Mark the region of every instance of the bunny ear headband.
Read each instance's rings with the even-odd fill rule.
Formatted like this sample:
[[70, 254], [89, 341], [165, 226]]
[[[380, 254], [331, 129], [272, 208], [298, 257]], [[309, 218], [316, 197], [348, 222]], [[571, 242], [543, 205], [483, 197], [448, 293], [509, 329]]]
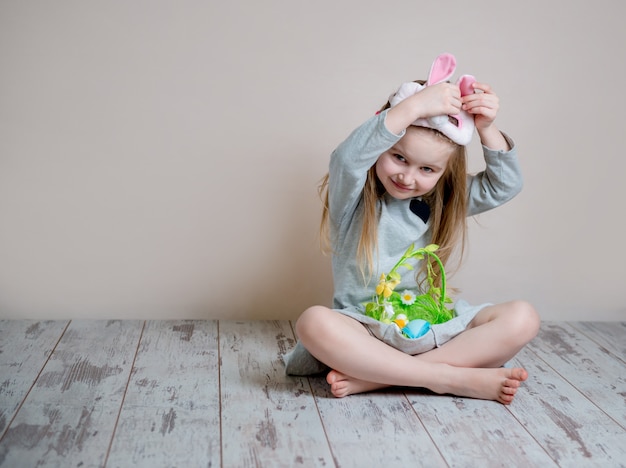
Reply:
[[[458, 144], [464, 146], [470, 143], [474, 129], [474, 117], [462, 109], [459, 114], [450, 116], [446, 115], [417, 119], [412, 125], [431, 128], [439, 131]], [[445, 53], [438, 56], [432, 64], [426, 85], [412, 82], [402, 84], [396, 93], [390, 97], [389, 101], [391, 107], [431, 85], [446, 81], [451, 77], [456, 68], [456, 60], [453, 55]], [[458, 79], [456, 84], [460, 87], [462, 96], [474, 93], [472, 85], [476, 80], [472, 75], [463, 75]]]

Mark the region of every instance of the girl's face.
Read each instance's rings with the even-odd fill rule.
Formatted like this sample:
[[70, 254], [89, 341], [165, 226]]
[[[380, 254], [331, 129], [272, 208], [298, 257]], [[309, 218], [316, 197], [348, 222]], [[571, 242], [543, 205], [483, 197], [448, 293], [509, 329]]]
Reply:
[[391, 148], [380, 156], [376, 163], [376, 175], [388, 193], [396, 199], [407, 199], [424, 195], [431, 191], [444, 173], [449, 159], [454, 150], [454, 145], [443, 140], [440, 136], [429, 130], [414, 126], [410, 126], [403, 137]]

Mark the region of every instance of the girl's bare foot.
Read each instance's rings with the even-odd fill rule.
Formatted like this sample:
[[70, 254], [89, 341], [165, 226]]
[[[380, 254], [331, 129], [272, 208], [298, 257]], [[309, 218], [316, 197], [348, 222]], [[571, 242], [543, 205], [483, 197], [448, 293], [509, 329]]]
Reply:
[[368, 382], [361, 380], [355, 379], [335, 370], [331, 370], [327, 375], [326, 380], [330, 387], [331, 392], [335, 397], [340, 398], [354, 394], [367, 392], [384, 388], [389, 386], [383, 384]]
[[[528, 376], [527, 371], [521, 368], [464, 368], [449, 366], [442, 363], [442, 377], [445, 383], [434, 385], [430, 389], [436, 393], [453, 395], [497, 401], [504, 404], [510, 404], [522, 382], [526, 380]], [[387, 387], [387, 385], [355, 379], [333, 369], [328, 374], [326, 379], [330, 386], [332, 394], [336, 397], [341, 398], [353, 394], [367, 392]]]
[[497, 401], [504, 404], [510, 404], [522, 382], [528, 378], [528, 372], [521, 368], [463, 368], [444, 365], [447, 370], [442, 376], [446, 383], [430, 389], [438, 393], [444, 393], [467, 397]]

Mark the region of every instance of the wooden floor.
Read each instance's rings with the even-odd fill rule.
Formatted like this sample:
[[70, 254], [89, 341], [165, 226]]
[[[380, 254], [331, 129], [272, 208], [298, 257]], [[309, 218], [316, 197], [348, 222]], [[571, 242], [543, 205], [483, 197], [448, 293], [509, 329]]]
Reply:
[[626, 466], [626, 322], [543, 323], [540, 335], [513, 362], [525, 367], [531, 375], [512, 405], [439, 395], [413, 389], [397, 389], [335, 400], [329, 393], [323, 377], [297, 378], [285, 376], [282, 355], [295, 345], [292, 323], [285, 321], [0, 321], [0, 467], [62, 466], [67, 467], [294, 467], [405, 467], [409, 466], [602, 467]]

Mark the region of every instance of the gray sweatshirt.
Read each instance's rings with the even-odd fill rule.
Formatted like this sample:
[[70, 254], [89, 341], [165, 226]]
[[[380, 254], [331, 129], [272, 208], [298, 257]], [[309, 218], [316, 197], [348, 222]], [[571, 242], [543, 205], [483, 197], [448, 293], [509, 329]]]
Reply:
[[[395, 135], [385, 127], [386, 110], [368, 120], [349, 135], [331, 155], [329, 174], [329, 206], [331, 237], [333, 249], [332, 265], [334, 281], [334, 293], [333, 308], [363, 312], [362, 304], [371, 300], [380, 275], [389, 271], [413, 242], [418, 249], [431, 243], [430, 223], [424, 221], [409, 209], [410, 200], [398, 200], [386, 194], [380, 202], [380, 218], [378, 228], [378, 255], [374, 257], [374, 274], [369, 282], [364, 281], [356, 260], [356, 251], [360, 235], [363, 210], [361, 195], [369, 168], [374, 165], [379, 156], [394, 145], [405, 134]], [[483, 146], [486, 169], [475, 175], [468, 175], [468, 216], [475, 215], [503, 204], [519, 193], [522, 187], [522, 177], [513, 142], [507, 137], [511, 151], [495, 151]], [[396, 290], [416, 287], [414, 272], [402, 269], [403, 280]]]

